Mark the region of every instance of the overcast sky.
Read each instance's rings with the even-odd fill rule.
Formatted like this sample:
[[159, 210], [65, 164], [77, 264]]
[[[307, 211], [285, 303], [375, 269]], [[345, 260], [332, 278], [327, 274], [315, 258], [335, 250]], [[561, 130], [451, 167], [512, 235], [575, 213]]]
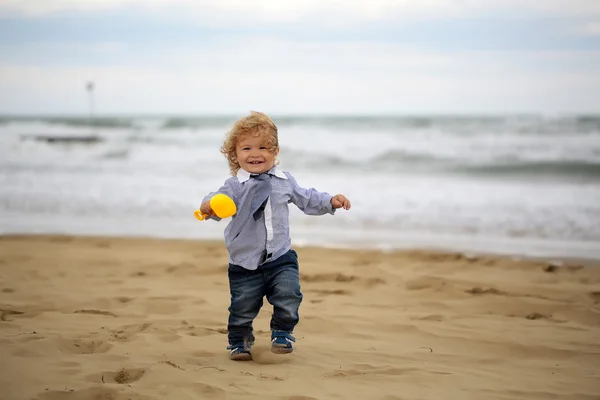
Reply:
[[187, 114], [236, 113], [254, 109], [276, 114], [368, 114], [536, 112], [545, 113], [600, 113], [600, 0], [395, 0], [297, 1], [269, 0], [186, 0], [0, 0], [0, 114], [87, 113], [86, 81], [94, 80], [96, 105], [98, 114], [165, 113]]

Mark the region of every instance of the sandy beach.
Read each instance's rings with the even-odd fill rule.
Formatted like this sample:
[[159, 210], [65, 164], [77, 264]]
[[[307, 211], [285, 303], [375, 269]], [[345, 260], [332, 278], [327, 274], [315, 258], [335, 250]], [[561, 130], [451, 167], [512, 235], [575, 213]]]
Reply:
[[548, 261], [414, 251], [391, 252], [298, 248], [304, 297], [295, 353], [286, 356], [270, 354], [268, 325], [270, 306], [266, 303], [254, 326], [258, 333], [253, 362], [233, 362], [226, 357], [226, 325], [229, 296], [226, 272], [227, 253], [222, 242], [94, 237], [46, 236], [1, 236], [0, 241], [0, 394], [1, 400], [124, 399], [307, 399], [600, 399], [600, 269], [597, 264], [568, 261], [549, 265]]

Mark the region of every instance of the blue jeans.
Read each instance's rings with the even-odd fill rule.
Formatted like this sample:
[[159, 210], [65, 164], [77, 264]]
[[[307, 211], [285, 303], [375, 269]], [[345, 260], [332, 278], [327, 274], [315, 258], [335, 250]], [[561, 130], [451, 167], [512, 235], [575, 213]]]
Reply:
[[259, 266], [257, 270], [249, 270], [233, 264], [229, 265], [228, 273], [231, 297], [230, 312], [228, 323], [228, 339], [230, 345], [241, 343], [246, 339], [253, 344], [254, 339], [252, 323], [258, 314], [263, 304], [264, 295], [273, 307], [273, 312], [270, 324], [271, 330], [285, 331], [292, 333], [299, 320], [299, 309], [303, 296], [300, 290], [298, 260], [297, 252], [291, 250], [277, 259]]

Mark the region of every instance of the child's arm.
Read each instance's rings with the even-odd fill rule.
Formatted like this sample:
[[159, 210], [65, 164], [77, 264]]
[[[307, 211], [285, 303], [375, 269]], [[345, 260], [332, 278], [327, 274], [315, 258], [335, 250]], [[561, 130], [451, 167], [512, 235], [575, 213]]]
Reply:
[[210, 201], [213, 196], [217, 194], [224, 194], [230, 197], [237, 206], [236, 195], [237, 191], [234, 185], [234, 181], [231, 177], [224, 182], [224, 183], [216, 192], [212, 192], [205, 196], [202, 202], [200, 209], [202, 213], [207, 215], [207, 219], [213, 219], [217, 221], [221, 220], [214, 212], [211, 208]]
[[292, 189], [291, 202], [307, 215], [323, 215], [327, 213], [334, 214], [336, 208], [345, 207], [343, 208], [349, 209], [350, 205], [349, 201], [342, 195], [333, 196], [326, 192], [321, 192], [313, 188], [308, 189], [301, 187], [290, 173], [284, 172], [291, 184]]

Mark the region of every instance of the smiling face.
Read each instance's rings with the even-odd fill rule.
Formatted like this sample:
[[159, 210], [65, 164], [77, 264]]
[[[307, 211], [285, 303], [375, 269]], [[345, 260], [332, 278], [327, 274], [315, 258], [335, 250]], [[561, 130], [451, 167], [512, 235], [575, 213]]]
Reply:
[[263, 135], [245, 135], [240, 137], [236, 145], [236, 155], [237, 161], [242, 169], [253, 174], [259, 174], [267, 171], [273, 168], [277, 154], [277, 150], [272, 150], [269, 146]]

